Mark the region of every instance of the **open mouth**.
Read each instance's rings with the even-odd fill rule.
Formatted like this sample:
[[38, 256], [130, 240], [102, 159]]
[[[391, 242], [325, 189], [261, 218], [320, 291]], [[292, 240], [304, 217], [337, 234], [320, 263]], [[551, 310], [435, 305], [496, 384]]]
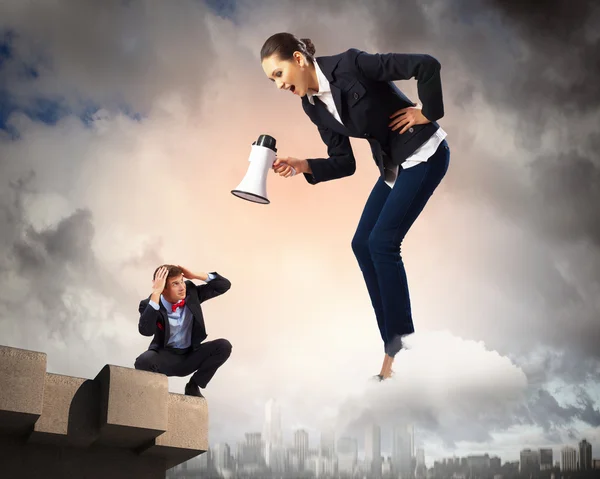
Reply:
[[293, 93], [295, 93], [295, 85], [291, 85], [290, 87], [290, 91]]

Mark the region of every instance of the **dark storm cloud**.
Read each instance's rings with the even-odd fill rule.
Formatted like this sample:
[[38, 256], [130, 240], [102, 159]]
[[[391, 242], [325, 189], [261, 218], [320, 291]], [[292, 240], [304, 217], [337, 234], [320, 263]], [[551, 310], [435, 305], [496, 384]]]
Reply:
[[35, 274], [46, 267], [49, 262], [66, 266], [76, 266], [83, 269], [95, 267], [91, 250], [91, 243], [94, 233], [92, 222], [92, 216], [90, 211], [81, 209], [76, 211], [70, 216], [60, 221], [55, 227], [38, 232], [28, 226], [23, 238], [16, 242], [13, 248], [20, 272], [27, 274]]
[[570, 430], [574, 437], [579, 437], [578, 432], [570, 427], [576, 419], [588, 426], [597, 428], [600, 424], [600, 412], [587, 392], [580, 388], [577, 393], [575, 402], [563, 405], [545, 388], [529, 391], [529, 398], [524, 402], [514, 403], [505, 407], [490, 407], [490, 403], [478, 402], [470, 398], [467, 406], [462, 408], [450, 407], [445, 411], [433, 411], [419, 406], [406, 408], [406, 405], [380, 404], [377, 408], [362, 408], [357, 402], [347, 401], [340, 410], [340, 415], [348, 418], [343, 429], [343, 433], [360, 438], [368, 424], [375, 423], [387, 429], [412, 424], [419, 430], [420, 436], [433, 434], [440, 438], [447, 448], [454, 448], [457, 442], [464, 441], [482, 443], [493, 441], [493, 434], [505, 431], [514, 425], [529, 426], [541, 426], [545, 439], [559, 445], [562, 440], [561, 432]]
[[[535, 144], [535, 138], [547, 128], [557, 128], [564, 139], [563, 147], [553, 155], [537, 156], [533, 150], [531, 168], [536, 188], [535, 203], [531, 211], [533, 219], [539, 218], [538, 225], [543, 233], [558, 240], [591, 240], [596, 246], [600, 246], [600, 225], [597, 207], [600, 202], [600, 137], [597, 133], [581, 136], [579, 119], [589, 113], [592, 124], [598, 122], [600, 110], [600, 91], [594, 79], [600, 77], [600, 37], [591, 35], [592, 31], [600, 28], [599, 10], [596, 2], [587, 1], [573, 2], [554, 0], [547, 2], [498, 1], [489, 2], [511, 25], [523, 43], [531, 51], [528, 56], [514, 59], [519, 73], [508, 80], [505, 89], [486, 88], [487, 94], [499, 104], [505, 103], [516, 110], [521, 118], [518, 131], [525, 142]], [[600, 272], [597, 268], [591, 280], [600, 281]], [[589, 255], [595, 255], [597, 261], [598, 250], [592, 250]]]
[[[94, 267], [91, 240], [93, 236], [92, 218], [89, 211], [79, 210], [62, 220], [57, 225], [37, 232], [27, 220], [23, 204], [26, 194], [36, 193], [35, 174], [31, 173], [25, 177], [19, 178], [10, 183], [13, 200], [2, 205], [6, 214], [0, 228], [10, 234], [3, 236], [1, 247], [6, 254], [3, 270], [12, 271], [29, 279], [31, 304], [40, 304], [47, 317], [49, 323], [58, 320], [63, 304], [61, 297], [68, 284], [73, 281], [73, 275], [81, 275], [87, 270], [93, 271]], [[10, 291], [10, 283], [3, 286], [11, 292], [5, 295], [0, 310], [0, 318], [6, 320], [12, 319], [22, 306], [22, 299], [17, 292]]]
[[489, 4], [510, 21], [518, 34], [531, 49], [533, 54], [523, 59], [515, 59], [521, 74], [514, 78], [510, 87], [514, 88], [516, 94], [506, 98], [517, 108], [523, 100], [529, 105], [546, 104], [571, 114], [579, 114], [597, 109], [600, 101], [600, 91], [592, 80], [600, 75], [600, 55], [598, 51], [600, 37], [593, 38], [591, 32], [599, 27], [598, 6], [597, 2], [590, 0], [575, 1], [557, 0], [524, 2], [516, 0], [489, 0]]
[[582, 388], [577, 388], [576, 393], [576, 398], [573, 403], [562, 405], [546, 388], [531, 392], [528, 402], [516, 409], [513, 421], [517, 423], [535, 425], [542, 427], [546, 438], [554, 438], [555, 442], [559, 443], [560, 431], [572, 431], [568, 436], [577, 435], [575, 428], [571, 428], [575, 421], [580, 421], [586, 426], [594, 428], [600, 426], [600, 412], [588, 392]]
[[[568, 152], [552, 157], [538, 157], [532, 164], [533, 175], [539, 194], [536, 209], [543, 214], [544, 221], [540, 225], [543, 232], [564, 241], [575, 240], [591, 240], [596, 247], [600, 246], [600, 224], [598, 210], [600, 199], [600, 136], [596, 134], [573, 144]], [[551, 216], [543, 212], [551, 207]], [[595, 271], [594, 279], [599, 279]], [[595, 107], [600, 108], [600, 103]], [[580, 152], [583, 147], [584, 153]]]
[[595, 400], [589, 394], [586, 390], [581, 389], [578, 396], [578, 401], [580, 405], [580, 409], [578, 413], [580, 419], [584, 422], [594, 427], [600, 427], [600, 412], [595, 405]]
[[[522, 218], [529, 220], [549, 239], [561, 241], [590, 240], [600, 247], [600, 225], [596, 205], [600, 204], [600, 136], [589, 127], [599, 120], [600, 108], [600, 91], [594, 79], [600, 77], [600, 37], [590, 35], [590, 31], [600, 28], [599, 8], [593, 1], [572, 2], [561, 0], [547, 2], [491, 1], [487, 3], [492, 6], [519, 45], [512, 56], [510, 68], [488, 69], [472, 61], [471, 49], [465, 49], [464, 61], [473, 72], [478, 71], [483, 80], [481, 84], [487, 99], [501, 109], [509, 109], [515, 112], [515, 135], [531, 155], [531, 172], [534, 182], [529, 204], [522, 205]], [[542, 134], [553, 128], [564, 140], [555, 153], [539, 155], [536, 150]], [[490, 59], [506, 55], [508, 44], [501, 41], [489, 45], [485, 55]], [[585, 114], [590, 114], [588, 125], [591, 134], [583, 136], [581, 121]], [[595, 270], [594, 281], [600, 280], [600, 271]], [[505, 203], [499, 198], [498, 204]]]
[[[59, 342], [83, 340], [84, 323], [93, 315], [86, 315], [85, 311], [94, 312], [95, 304], [79, 303], [77, 294], [88, 288], [102, 297], [118, 300], [109, 315], [119, 313], [131, 315], [124, 305], [131, 303], [126, 291], [104, 269], [97, 259], [92, 246], [95, 233], [92, 213], [87, 209], [77, 209], [53, 225], [40, 229], [35, 229], [28, 219], [24, 204], [26, 197], [38, 193], [37, 176], [31, 172], [11, 182], [3, 195], [2, 210], [5, 214], [0, 216], [0, 251], [5, 252], [0, 258], [0, 290], [0, 323], [14, 322], [18, 318], [20, 335], [24, 338], [35, 338], [44, 333], [55, 335]], [[77, 304], [70, 304], [68, 296], [74, 297]]]
[[[157, 97], [176, 91], [189, 103], [196, 104], [201, 97], [197, 94], [202, 85], [208, 80], [215, 57], [209, 32], [205, 22], [207, 10], [203, 3], [190, 0], [181, 2], [174, 9], [166, 3], [126, 2], [115, 0], [99, 2], [65, 0], [48, 4], [7, 0], [0, 6], [0, 36], [4, 32], [10, 43], [10, 55], [3, 60], [0, 86], [10, 93], [12, 103], [30, 109], [41, 99], [57, 103], [54, 110], [73, 111], [82, 114], [91, 108], [120, 109], [146, 114]], [[185, 36], [173, 35], [173, 28], [187, 32]]]
[[519, 410], [518, 414], [526, 423], [539, 425], [546, 431], [550, 430], [556, 427], [563, 427], [569, 424], [574, 419], [581, 415], [581, 409], [575, 405], [561, 406], [556, 399], [547, 390], [541, 389], [532, 394], [528, 404]]

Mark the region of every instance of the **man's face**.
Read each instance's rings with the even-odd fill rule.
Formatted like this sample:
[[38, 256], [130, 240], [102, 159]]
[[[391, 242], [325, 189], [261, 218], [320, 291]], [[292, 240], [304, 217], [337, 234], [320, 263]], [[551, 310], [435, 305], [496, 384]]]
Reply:
[[165, 287], [163, 291], [163, 295], [170, 303], [175, 303], [185, 298], [186, 294], [186, 287], [183, 274], [182, 275], [167, 278]]

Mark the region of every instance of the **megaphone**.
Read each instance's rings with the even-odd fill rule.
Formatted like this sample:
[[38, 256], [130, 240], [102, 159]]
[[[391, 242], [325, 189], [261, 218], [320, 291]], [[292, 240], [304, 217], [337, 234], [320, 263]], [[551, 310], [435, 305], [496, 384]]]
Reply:
[[[272, 167], [276, 159], [276, 140], [270, 135], [261, 134], [256, 142], [252, 143], [249, 159], [250, 164], [245, 176], [239, 185], [230, 192], [235, 196], [253, 202], [261, 204], [269, 204], [270, 202], [267, 196], [266, 187], [267, 174]], [[297, 172], [292, 168], [292, 175]]]

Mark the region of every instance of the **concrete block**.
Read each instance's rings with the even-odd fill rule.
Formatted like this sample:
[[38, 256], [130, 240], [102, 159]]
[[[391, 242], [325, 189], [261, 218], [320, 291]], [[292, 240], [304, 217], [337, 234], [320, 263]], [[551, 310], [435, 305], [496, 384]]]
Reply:
[[164, 458], [156, 457], [142, 457], [128, 449], [96, 447], [84, 448], [59, 447], [48, 444], [41, 444], [23, 443], [21, 438], [4, 438], [0, 435], [0, 477], [4, 479], [20, 478], [35, 479], [165, 479], [165, 467]]
[[161, 374], [110, 365], [105, 366], [93, 380], [46, 373], [46, 354], [0, 346], [0, 476], [57, 478], [74, 477], [85, 479], [157, 479], [165, 477], [165, 471], [208, 450], [208, 407], [205, 399], [168, 393], [168, 378]]
[[100, 385], [100, 437], [97, 443], [103, 445], [117, 447], [138, 448], [151, 443], [158, 436], [167, 430], [168, 418], [168, 379], [165, 375], [151, 372], [143, 371], [111, 365], [106, 365], [100, 372], [96, 378]]
[[33, 426], [42, 413], [46, 368], [47, 354], [2, 346], [0, 346], [0, 430], [5, 434], [24, 435], [32, 430]]
[[206, 399], [170, 393], [168, 400], [168, 426], [166, 432], [156, 438], [153, 444], [141, 453], [145, 455], [156, 455], [164, 457], [168, 468], [174, 467], [208, 450], [208, 408]]
[[34, 426], [34, 430], [29, 438], [29, 442], [48, 443], [60, 446], [85, 447], [89, 446], [99, 437], [100, 386], [98, 382], [84, 379], [48, 373], [45, 380], [45, 394], [42, 414]]

